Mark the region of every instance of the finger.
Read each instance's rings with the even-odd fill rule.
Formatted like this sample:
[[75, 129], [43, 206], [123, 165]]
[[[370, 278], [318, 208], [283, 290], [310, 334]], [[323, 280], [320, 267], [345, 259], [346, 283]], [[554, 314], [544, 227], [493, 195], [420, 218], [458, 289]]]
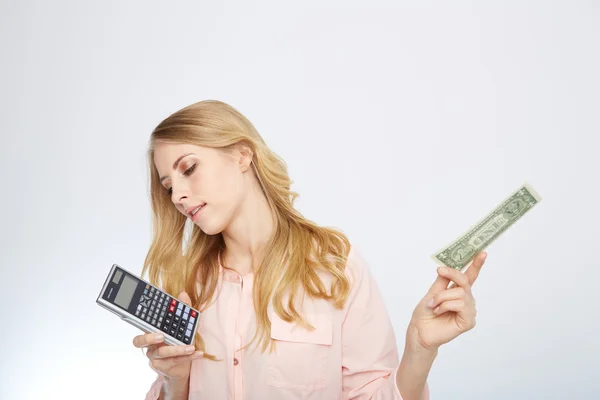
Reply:
[[456, 288], [443, 290], [430, 299], [427, 305], [430, 308], [435, 308], [445, 301], [458, 300], [466, 300], [467, 293], [465, 289], [461, 287]]
[[146, 347], [155, 344], [164, 342], [164, 335], [160, 333], [149, 333], [147, 334], [139, 335], [134, 337], [133, 341], [133, 345], [138, 348]]
[[437, 316], [439, 316], [445, 313], [450, 311], [459, 313], [464, 312], [466, 308], [466, 304], [464, 300], [453, 300], [447, 301], [442, 303], [434, 309], [433, 313]]
[[[475, 281], [476, 280], [487, 257], [487, 253], [482, 252], [477, 254], [474, 258], [472, 263], [465, 270], [461, 271], [467, 278], [472, 286]], [[450, 288], [457, 286], [453, 282], [450, 286]]]
[[481, 252], [476, 256], [471, 264], [465, 273], [465, 275], [468, 279], [471, 285], [475, 282], [487, 257], [487, 253]]
[[438, 268], [438, 273], [442, 276], [448, 279], [453, 283], [448, 288], [462, 287], [470, 291], [470, 284], [468, 279], [465, 274], [458, 270], [452, 268], [446, 267]]
[[181, 356], [188, 355], [194, 352], [196, 348], [192, 345], [188, 346], [179, 346], [174, 345], [170, 346], [163, 346], [156, 349], [156, 351], [153, 351], [149, 358], [155, 359], [162, 358], [168, 358]]
[[[428, 292], [428, 295], [434, 295], [446, 289], [447, 288], [449, 283], [450, 283], [450, 279], [439, 274], [439, 268], [438, 269], [438, 275], [436, 279], [432, 285], [431, 286]], [[444, 267], [440, 267], [441, 268], [446, 268]]]
[[146, 357], [151, 358], [152, 358], [154, 354], [160, 346], [161, 347], [166, 345], [164, 343], [160, 343], [158, 344], [150, 345], [146, 347], [147, 349], [146, 354], [145, 352]]
[[192, 361], [200, 358], [204, 356], [204, 353], [201, 351], [197, 351], [192, 354], [162, 359], [150, 359], [149, 363], [152, 368], [158, 371], [166, 371], [175, 366], [182, 363]]
[[188, 294], [184, 291], [183, 291], [179, 294], [178, 299], [189, 306], [191, 306], [192, 301]]

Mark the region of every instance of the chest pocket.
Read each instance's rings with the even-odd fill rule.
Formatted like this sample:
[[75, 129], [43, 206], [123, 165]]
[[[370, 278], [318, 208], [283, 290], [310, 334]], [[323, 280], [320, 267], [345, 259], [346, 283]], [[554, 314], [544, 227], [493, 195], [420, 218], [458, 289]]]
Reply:
[[280, 319], [275, 313], [271, 318], [271, 337], [275, 342], [275, 349], [269, 356], [266, 385], [290, 389], [317, 390], [325, 387], [327, 361], [331, 351], [333, 336], [333, 323], [331, 315], [323, 314], [307, 315], [306, 319], [315, 329], [311, 331], [295, 323], [289, 323]]

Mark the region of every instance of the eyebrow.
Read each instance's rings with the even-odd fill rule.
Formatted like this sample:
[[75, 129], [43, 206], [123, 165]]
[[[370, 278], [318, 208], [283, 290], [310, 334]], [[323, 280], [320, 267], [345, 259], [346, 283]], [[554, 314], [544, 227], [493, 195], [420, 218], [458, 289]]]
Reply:
[[[188, 153], [179, 157], [174, 163], [172, 167], [174, 169], [176, 169], [180, 161], [180, 160], [189, 155], [193, 155], [196, 153]], [[160, 178], [161, 185], [165, 179], [169, 178], [169, 176], [164, 176]]]

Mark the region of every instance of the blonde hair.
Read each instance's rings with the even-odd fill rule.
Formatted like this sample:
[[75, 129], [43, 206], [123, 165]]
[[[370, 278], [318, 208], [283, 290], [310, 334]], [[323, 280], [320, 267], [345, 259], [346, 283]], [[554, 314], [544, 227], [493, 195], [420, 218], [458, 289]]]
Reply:
[[[153, 238], [143, 266], [142, 275], [147, 272], [151, 283], [176, 296], [184, 290], [189, 294], [194, 308], [203, 311], [209, 306], [215, 294], [219, 276], [219, 253], [225, 246], [222, 234], [206, 235], [195, 224], [189, 238], [183, 237], [187, 218], [175, 208], [167, 191], [160, 183], [154, 160], [154, 146], [157, 142], [182, 143], [227, 150], [242, 144], [252, 149], [252, 165], [263, 192], [274, 215], [275, 225], [273, 234], [266, 246], [265, 256], [255, 272], [253, 297], [257, 320], [257, 330], [251, 343], [258, 338], [264, 352], [271, 342], [270, 331], [271, 325], [267, 309], [272, 298], [274, 311], [286, 322], [298, 322], [310, 328], [293, 305], [301, 287], [308, 296], [330, 300], [337, 307], [342, 307], [350, 291], [350, 282], [344, 271], [351, 243], [340, 230], [319, 226], [303, 217], [293, 206], [298, 194], [290, 190], [291, 183], [285, 162], [269, 149], [251, 122], [231, 106], [219, 101], [207, 100], [190, 105], [174, 113], [161, 122], [152, 132], [147, 156], [150, 173], [150, 192], [153, 215]], [[316, 271], [327, 271], [333, 278], [330, 288], [326, 288]], [[204, 351], [208, 358], [216, 359], [206, 351], [204, 340], [197, 334], [194, 343], [196, 349]], [[287, 307], [282, 301], [288, 295]]]

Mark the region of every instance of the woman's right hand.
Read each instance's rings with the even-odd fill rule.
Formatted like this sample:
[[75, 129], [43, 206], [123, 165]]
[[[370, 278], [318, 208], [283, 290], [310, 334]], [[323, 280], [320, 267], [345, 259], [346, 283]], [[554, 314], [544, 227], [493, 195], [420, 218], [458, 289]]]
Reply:
[[[173, 381], [187, 380], [189, 378], [192, 361], [203, 356], [203, 352], [199, 351], [194, 351], [195, 347], [192, 345], [187, 346], [183, 345], [179, 346], [164, 344], [164, 335], [161, 333], [149, 333], [134, 337], [133, 342], [134, 346], [138, 348], [147, 348], [146, 356], [148, 357], [150, 366], [157, 372], [161, 374], [167, 379]], [[186, 292], [181, 292], [177, 299], [190, 306], [191, 300]]]

